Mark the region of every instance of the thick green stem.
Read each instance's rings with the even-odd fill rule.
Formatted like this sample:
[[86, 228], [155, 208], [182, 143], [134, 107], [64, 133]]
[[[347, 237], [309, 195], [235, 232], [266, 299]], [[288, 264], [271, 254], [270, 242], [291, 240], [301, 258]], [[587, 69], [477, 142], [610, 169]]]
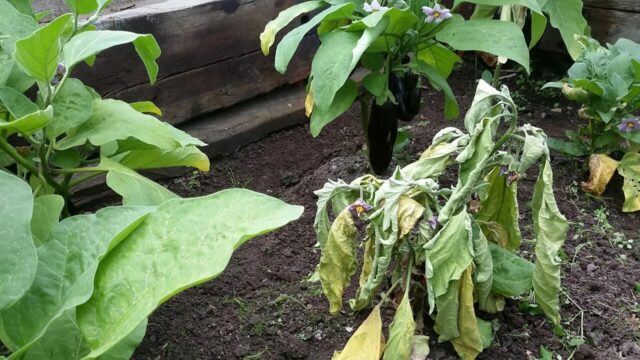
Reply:
[[0, 137], [0, 149], [1, 149], [15, 160], [18, 164], [22, 166], [32, 173], [38, 174], [38, 169], [30, 162], [19, 154], [16, 149], [12, 146], [2, 137]]

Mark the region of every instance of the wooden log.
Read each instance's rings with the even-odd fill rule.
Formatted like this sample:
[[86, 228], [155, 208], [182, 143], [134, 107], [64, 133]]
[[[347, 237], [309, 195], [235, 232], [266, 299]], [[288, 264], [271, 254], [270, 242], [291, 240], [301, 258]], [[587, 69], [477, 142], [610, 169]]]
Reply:
[[[585, 6], [583, 12], [586, 19], [591, 29], [592, 36], [603, 44], [610, 43], [615, 43], [619, 38], [624, 37], [634, 41], [640, 43], [640, 27], [636, 26], [640, 23], [640, 13], [631, 12], [601, 8], [589, 6]], [[558, 30], [549, 26], [540, 42], [540, 48], [546, 50], [557, 52], [566, 53], [566, 48]]]
[[618, 38], [624, 37], [636, 42], [640, 42], [640, 27], [637, 25], [640, 24], [640, 12], [629, 12], [618, 10], [606, 9], [588, 6], [584, 7], [584, 15], [592, 29], [592, 36], [602, 42], [615, 43]]
[[99, 55], [93, 67], [80, 66], [76, 75], [106, 96], [128, 100], [152, 100], [165, 111], [165, 120], [173, 124], [179, 124], [199, 115], [229, 106], [267, 92], [285, 84], [303, 80], [308, 74], [311, 58], [317, 44], [315, 37], [307, 37], [289, 66], [289, 71], [284, 76], [273, 70], [273, 54], [265, 58], [260, 52], [259, 35], [268, 21], [272, 19], [282, 10], [298, 2], [298, 0], [165, 0], [139, 4], [133, 8], [107, 15], [97, 25], [104, 28], [155, 34], [163, 52], [159, 60], [160, 72], [155, 86], [150, 86], [143, 66], [131, 46], [123, 46]]
[[587, 6], [595, 8], [609, 9], [623, 11], [633, 12], [640, 13], [640, 1], [636, 0], [583, 0], [583, 3]]

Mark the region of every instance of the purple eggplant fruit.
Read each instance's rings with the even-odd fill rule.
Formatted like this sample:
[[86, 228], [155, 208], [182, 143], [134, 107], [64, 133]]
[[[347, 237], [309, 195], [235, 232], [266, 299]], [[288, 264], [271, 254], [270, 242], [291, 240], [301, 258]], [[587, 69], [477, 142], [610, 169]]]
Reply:
[[391, 161], [398, 130], [398, 125], [397, 106], [390, 101], [386, 101], [381, 107], [374, 102], [372, 105], [368, 125], [367, 134], [370, 164], [374, 173], [380, 175], [386, 171]]

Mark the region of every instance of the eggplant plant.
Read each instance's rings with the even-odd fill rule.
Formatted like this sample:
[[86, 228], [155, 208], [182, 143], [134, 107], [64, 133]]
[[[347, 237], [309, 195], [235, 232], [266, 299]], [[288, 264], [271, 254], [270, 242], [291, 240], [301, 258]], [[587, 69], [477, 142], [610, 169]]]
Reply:
[[[314, 224], [321, 253], [317, 274], [333, 315], [342, 309], [344, 292], [361, 263], [357, 292], [348, 302], [352, 310], [360, 311], [372, 304], [376, 304], [371, 314], [353, 335], [341, 352], [336, 352], [333, 359], [425, 359], [429, 352], [428, 339], [423, 333], [423, 317], [431, 316], [439, 342], [451, 342], [457, 353], [465, 360], [473, 359], [492, 343], [492, 324], [485, 319], [504, 309], [506, 298], [521, 296], [531, 291], [538, 306], [555, 326], [560, 326], [559, 301], [561, 278], [558, 254], [566, 238], [568, 223], [557, 207], [553, 191], [553, 177], [545, 133], [540, 129], [529, 125], [517, 126], [517, 108], [505, 86], [500, 92], [481, 79], [472, 105], [464, 120], [465, 129], [445, 128], [434, 137], [431, 145], [416, 162], [395, 170], [388, 180], [366, 175], [351, 182], [330, 181], [318, 192], [318, 207]], [[517, 253], [523, 241], [517, 196], [519, 179], [527, 176], [527, 170], [538, 163], [539, 171], [531, 202], [535, 255], [532, 262]], [[385, 303], [399, 302], [385, 344], [380, 309]], [[443, 187], [437, 179], [452, 166], [457, 166], [458, 180], [454, 187]], [[359, 242], [357, 222], [367, 225]], [[358, 260], [358, 247], [364, 248], [362, 258]], [[328, 218], [331, 210], [336, 217], [332, 223]]]
[[589, 165], [591, 172], [590, 180], [581, 184], [585, 191], [598, 195], [603, 193], [616, 170], [624, 177], [623, 191], [625, 196], [623, 211], [630, 212], [640, 211], [640, 45], [628, 39], [622, 38], [615, 43], [602, 46], [597, 40], [583, 36], [576, 38], [582, 46], [582, 53], [562, 81], [547, 83], [544, 88], [560, 88], [567, 98], [580, 104], [579, 117], [587, 123], [574, 131], [566, 131], [566, 139], [553, 139], [550, 143], [553, 149], [569, 155], [579, 157], [590, 155]]
[[[128, 359], [144, 336], [148, 317], [158, 306], [177, 293], [216, 277], [224, 270], [234, 250], [252, 238], [283, 226], [301, 216], [302, 208], [249, 190], [233, 189], [198, 198], [184, 199], [141, 175], [135, 170], [181, 166], [209, 170], [209, 159], [197, 148], [206, 144], [148, 114], [161, 116], [160, 110], [151, 102], [128, 103], [103, 97], [71, 75], [81, 61], [93, 65], [96, 55], [116, 45], [132, 43], [145, 66], [152, 84], [156, 79], [160, 49], [152, 35], [96, 29], [94, 24], [108, 0], [66, 1], [73, 13], [61, 15], [41, 27], [37, 21], [43, 14], [33, 14], [28, 0], [0, 1], [0, 249], [0, 340], [10, 354], [0, 353], [0, 359], [25, 360]], [[104, 208], [93, 214], [77, 214], [70, 199], [76, 186], [97, 175], [106, 175], [106, 184], [122, 197], [123, 205]], [[79, 15], [89, 13], [88, 21], [79, 21]]]
[[[307, 115], [311, 118], [310, 129], [313, 136], [317, 136], [325, 126], [349, 109], [356, 100], [360, 101], [363, 130], [366, 136], [371, 166], [374, 172], [380, 174], [386, 170], [390, 162], [398, 126], [398, 120], [409, 121], [420, 111], [421, 75], [434, 88], [443, 92], [445, 97], [444, 112], [446, 118], [456, 118], [460, 111], [454, 95], [446, 80], [460, 59], [455, 50], [479, 50], [516, 61], [529, 71], [529, 52], [521, 29], [514, 23], [489, 19], [466, 19], [433, 0], [384, 0], [380, 1], [348, 0], [313, 0], [297, 4], [281, 12], [276, 19], [269, 22], [260, 36], [262, 50], [266, 56], [275, 42], [277, 33], [302, 14], [314, 13], [310, 20], [287, 33], [278, 44], [275, 53], [275, 69], [283, 74], [305, 34], [315, 28], [321, 43], [313, 59], [307, 89], [308, 95], [306, 103]], [[351, 77], [355, 69], [363, 69], [366, 75], [359, 86]]]

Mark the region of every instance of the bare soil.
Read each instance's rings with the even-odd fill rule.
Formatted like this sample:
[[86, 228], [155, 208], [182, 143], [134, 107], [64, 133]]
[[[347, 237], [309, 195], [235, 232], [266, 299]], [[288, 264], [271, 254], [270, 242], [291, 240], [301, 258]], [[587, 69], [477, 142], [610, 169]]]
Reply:
[[[364, 141], [356, 107], [327, 127], [319, 137], [312, 139], [307, 125], [285, 130], [215, 161], [209, 174], [195, 174], [172, 180], [167, 186], [184, 196], [200, 196], [231, 187], [244, 187], [279, 197], [290, 203], [305, 206], [302, 219], [274, 233], [252, 240], [236, 252], [225, 272], [215, 280], [181, 294], [167, 302], [151, 316], [146, 337], [134, 356], [137, 360], [183, 359], [330, 359], [334, 351], [342, 348], [351, 334], [368, 315], [368, 311], [356, 314], [346, 310], [337, 316], [331, 316], [319, 285], [305, 282], [304, 277], [315, 269], [321, 255], [314, 247], [316, 240], [312, 225], [316, 208], [314, 192], [329, 179], [351, 180], [367, 172], [368, 165], [363, 151]], [[588, 177], [585, 162], [554, 154], [555, 192], [561, 210], [572, 224], [563, 255], [563, 276], [562, 315], [566, 337], [557, 336], [546, 319], [521, 306], [521, 299], [509, 299], [506, 309], [498, 318], [500, 324], [493, 345], [480, 355], [479, 359], [537, 359], [541, 345], [566, 359], [640, 359], [640, 295], [638, 287], [640, 282], [640, 214], [621, 213], [622, 197], [620, 178], [601, 198], [588, 197], [580, 189], [580, 182]], [[569, 66], [566, 62], [550, 63], [546, 53], [535, 60], [532, 81], [517, 73], [505, 80], [522, 108], [520, 121], [542, 127], [550, 136], [558, 136], [578, 123], [576, 106], [549, 92], [536, 91], [544, 81], [558, 79]], [[412, 134], [411, 144], [395, 157], [400, 166], [411, 162], [426, 148], [437, 131], [446, 126], [462, 126], [462, 120], [445, 121], [442, 116], [442, 94], [428, 90], [423, 100], [423, 113], [408, 125]], [[471, 60], [451, 76], [451, 84], [464, 110], [470, 105], [481, 69]], [[536, 174], [521, 180], [519, 197], [524, 234], [531, 238], [530, 212], [528, 207]], [[430, 359], [457, 359], [450, 344], [438, 344], [432, 335]], [[622, 238], [635, 240], [631, 249], [618, 247]], [[571, 339], [582, 334], [586, 343], [577, 347]]]

